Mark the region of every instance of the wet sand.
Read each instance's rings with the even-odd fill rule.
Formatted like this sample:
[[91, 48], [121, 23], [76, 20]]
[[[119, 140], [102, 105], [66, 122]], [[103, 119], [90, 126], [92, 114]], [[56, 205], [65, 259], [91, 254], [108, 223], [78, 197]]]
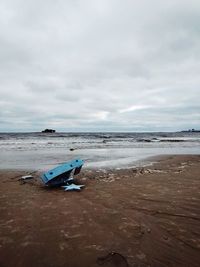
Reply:
[[112, 266], [123, 267], [127, 266], [134, 267], [161, 266], [200, 267], [200, 156], [171, 156], [160, 158], [159, 162], [151, 166], [137, 169], [133, 168], [122, 170], [83, 170], [78, 177], [78, 182], [86, 184], [85, 189], [80, 192], [65, 192], [61, 189], [53, 189], [45, 188], [40, 181], [38, 172], [33, 173], [34, 179], [23, 183], [18, 179], [23, 175], [29, 174], [29, 171], [0, 171], [0, 267], [64, 267], [99, 266], [108, 267]]

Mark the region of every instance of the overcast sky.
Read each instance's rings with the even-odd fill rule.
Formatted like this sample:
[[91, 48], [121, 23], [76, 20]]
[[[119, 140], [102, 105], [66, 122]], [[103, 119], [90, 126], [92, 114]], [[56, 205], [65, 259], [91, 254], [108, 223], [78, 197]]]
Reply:
[[191, 128], [200, 128], [200, 0], [195, 0], [59, 0], [0, 0], [0, 131], [40, 131], [46, 128], [52, 128], [58, 131], [170, 131]]

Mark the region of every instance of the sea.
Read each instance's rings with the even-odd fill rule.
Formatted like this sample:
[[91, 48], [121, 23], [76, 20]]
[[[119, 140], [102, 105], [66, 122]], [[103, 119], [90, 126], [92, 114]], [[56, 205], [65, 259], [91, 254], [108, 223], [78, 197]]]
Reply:
[[200, 154], [200, 132], [161, 132], [141, 133], [131, 132], [125, 133], [121, 132], [109, 133], [100, 132], [96, 133], [49, 133], [35, 132], [33, 133], [0, 133], [0, 169], [9, 170], [7, 169], [24, 170], [33, 170], [44, 171], [75, 158], [79, 158], [85, 161], [85, 168], [96, 168], [100, 169], [113, 168], [117, 169], [142, 166], [152, 163], [154, 156], [182, 154]]

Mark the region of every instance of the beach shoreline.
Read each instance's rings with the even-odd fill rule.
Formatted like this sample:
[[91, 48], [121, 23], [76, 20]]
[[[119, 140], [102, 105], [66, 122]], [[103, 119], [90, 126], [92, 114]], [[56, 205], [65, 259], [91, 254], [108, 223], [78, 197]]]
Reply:
[[123, 133], [58, 133], [52, 134], [30, 133], [23, 134], [17, 133], [0, 134], [0, 169], [22, 169], [31, 170], [29, 169], [39, 170], [44, 172], [64, 162], [70, 161], [75, 158], [79, 158], [85, 161], [84, 168], [102, 168], [125, 168], [133, 166], [136, 167], [144, 165], [146, 158], [159, 155], [172, 155], [183, 154], [200, 155], [200, 133], [184, 133], [180, 132], [162, 133]]
[[[143, 267], [152, 266], [156, 267], [169, 266], [195, 267], [200, 266], [200, 176], [200, 155], [167, 155], [150, 158], [156, 163], [142, 167], [114, 169], [98, 169], [83, 168], [77, 179], [78, 183], [84, 183], [86, 188], [79, 192], [64, 192], [62, 188], [52, 189], [44, 187], [39, 178], [41, 172], [25, 170], [0, 170], [0, 210], [0, 267], [48, 266], [61, 267], [68, 266], [72, 267], [91, 266], [116, 266], [120, 267], [127, 266]], [[25, 183], [20, 181], [20, 177], [30, 173], [35, 177]], [[111, 255], [112, 250], [116, 253]]]

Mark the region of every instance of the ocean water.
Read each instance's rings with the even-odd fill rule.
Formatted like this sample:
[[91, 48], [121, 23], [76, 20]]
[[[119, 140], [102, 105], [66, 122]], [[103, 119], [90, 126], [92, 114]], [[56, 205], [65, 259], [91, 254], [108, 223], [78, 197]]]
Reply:
[[85, 162], [85, 167], [90, 168], [121, 168], [133, 166], [140, 166], [146, 164], [149, 157], [161, 155], [178, 154], [200, 154], [200, 132], [176, 132], [174, 133], [53, 133], [49, 134], [45, 133], [0, 133], [0, 169], [30, 169], [43, 171], [74, 158], [82, 158]]

